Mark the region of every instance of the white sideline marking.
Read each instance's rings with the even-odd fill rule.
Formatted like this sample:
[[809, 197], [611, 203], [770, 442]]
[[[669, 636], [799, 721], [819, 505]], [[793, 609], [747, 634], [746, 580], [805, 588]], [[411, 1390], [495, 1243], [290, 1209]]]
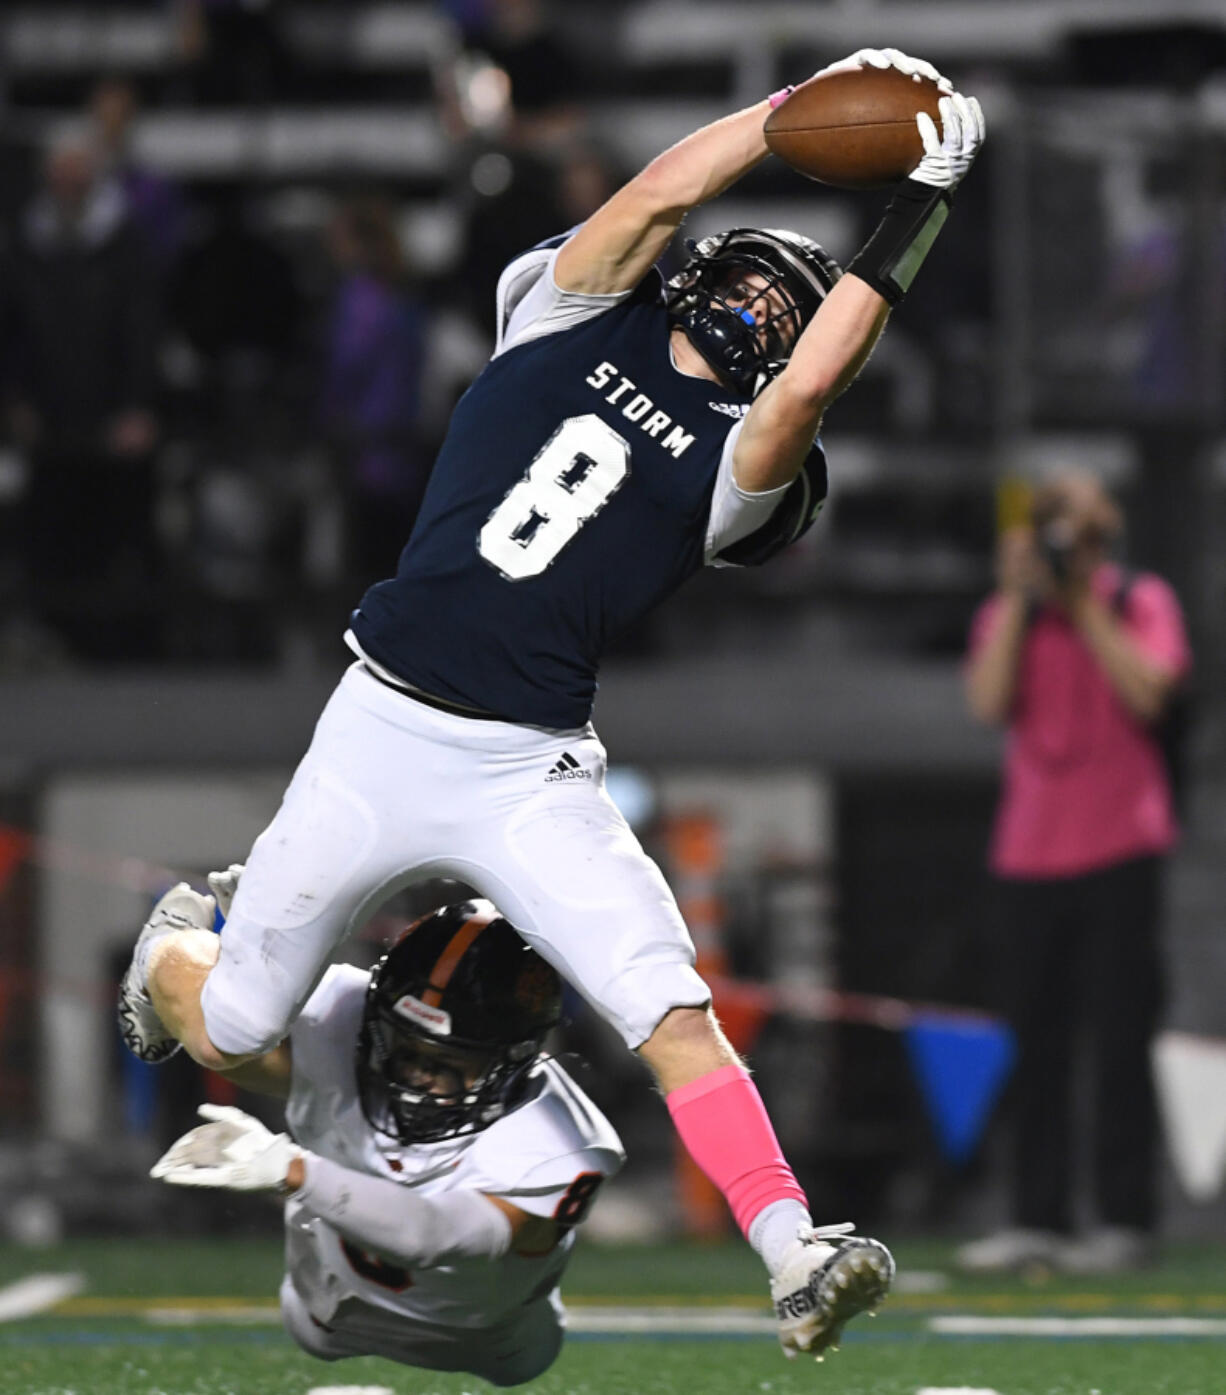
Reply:
[[988, 1388], [954, 1387], [923, 1387], [918, 1389], [915, 1395], [999, 1395], [998, 1391]]
[[923, 1387], [918, 1389], [915, 1395], [999, 1395], [998, 1391], [988, 1388], [954, 1387]]
[[1212, 1336], [1226, 1336], [1226, 1320], [1188, 1317], [1137, 1318], [1107, 1317], [1004, 1317], [961, 1315], [947, 1315], [931, 1318], [927, 1325], [932, 1332], [947, 1335], [1073, 1337]]
[[0, 1322], [13, 1321], [36, 1315], [54, 1307], [62, 1301], [80, 1292], [85, 1284], [84, 1275], [77, 1273], [37, 1274], [28, 1276], [0, 1289]]
[[312, 1387], [306, 1395], [396, 1395], [390, 1388], [379, 1386], [366, 1386], [346, 1385], [344, 1386], [322, 1386]]

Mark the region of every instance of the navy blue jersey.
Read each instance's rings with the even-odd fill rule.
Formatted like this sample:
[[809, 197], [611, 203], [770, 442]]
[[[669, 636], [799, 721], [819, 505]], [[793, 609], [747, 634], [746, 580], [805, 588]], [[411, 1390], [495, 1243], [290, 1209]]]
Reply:
[[[570, 327], [523, 340], [493, 358], [457, 405], [396, 576], [369, 589], [351, 621], [354, 635], [366, 655], [424, 692], [516, 722], [552, 728], [581, 727], [590, 715], [600, 657], [610, 637], [635, 621], [703, 565], [712, 495], [729, 432], [747, 409], [746, 399], [718, 383], [682, 374], [673, 366], [661, 278], [654, 271], [632, 294]], [[806, 530], [826, 493], [825, 461], [817, 444], [804, 469], [763, 525], [723, 550], [719, 560], [736, 565], [757, 565]]]

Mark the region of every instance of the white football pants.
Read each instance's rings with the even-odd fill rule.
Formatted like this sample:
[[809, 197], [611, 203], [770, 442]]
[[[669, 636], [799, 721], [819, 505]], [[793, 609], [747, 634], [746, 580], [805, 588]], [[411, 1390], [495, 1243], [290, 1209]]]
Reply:
[[560, 1351], [564, 1334], [564, 1311], [556, 1292], [525, 1307], [514, 1319], [486, 1328], [449, 1328], [412, 1320], [405, 1316], [351, 1299], [341, 1303], [325, 1327], [314, 1321], [288, 1275], [279, 1290], [282, 1318], [287, 1332], [307, 1353], [326, 1361], [369, 1354], [416, 1367], [438, 1371], [460, 1371], [479, 1376], [498, 1386], [516, 1385], [534, 1378], [550, 1367]]
[[273, 820], [253, 846], [221, 938], [220, 959], [206, 981], [202, 1000], [206, 1028], [213, 1044], [225, 1053], [261, 1053], [282, 1040], [340, 941], [394, 892], [417, 880], [446, 876], [470, 884], [495, 904], [525, 938], [636, 1048], [673, 1006], [705, 1006], [711, 995], [695, 971], [693, 946], [670, 889], [605, 791], [606, 752], [591, 727], [562, 732], [463, 717], [428, 707], [376, 680], [359, 662], [349, 667], [319, 719], [314, 736]]

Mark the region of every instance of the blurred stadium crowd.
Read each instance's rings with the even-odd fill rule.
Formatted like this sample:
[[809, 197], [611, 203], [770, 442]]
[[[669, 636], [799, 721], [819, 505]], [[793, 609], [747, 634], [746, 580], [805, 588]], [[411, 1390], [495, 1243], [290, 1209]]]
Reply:
[[[983, 98], [993, 135], [939, 246], [855, 391], [830, 414], [833, 499], [821, 526], [766, 572], [701, 578], [618, 649], [635, 669], [645, 731], [669, 690], [651, 680], [701, 656], [754, 652], [725, 708], [743, 702], [771, 655], [820, 657], [824, 688], [788, 683], [805, 724], [732, 748], [712, 710], [707, 757], [742, 764], [819, 755], [840, 776], [837, 837], [787, 861], [763, 849], [737, 891], [762, 921], [768, 898], [825, 909], [828, 843], [838, 843], [839, 977], [844, 988], [973, 1003], [982, 965], [968, 945], [995, 764], [962, 712], [955, 671], [973, 609], [991, 585], [995, 525], [1044, 465], [1082, 465], [1099, 472], [1126, 506], [1129, 560], [1171, 578], [1188, 613], [1199, 677], [1198, 777], [1184, 899], [1197, 947], [1216, 929], [1222, 846], [1207, 829], [1226, 800], [1220, 733], [1224, 650], [1218, 622], [1226, 556], [1226, 27], [1208, 6], [999, 1], [727, 4], [720, 0], [447, 0], [349, 4], [319, 0], [49, 0], [0, 6], [0, 668], [11, 681], [80, 676], [79, 702], [104, 670], [335, 673], [345, 619], [366, 585], [395, 568], [452, 406], [492, 348], [494, 283], [511, 255], [585, 218], [623, 178], [676, 137], [865, 43], [890, 43], [929, 58]], [[915, 1134], [901, 1128], [893, 1046], [861, 1024], [843, 1035], [842, 1147], [861, 1164], [842, 1196], [870, 1214]], [[690, 224], [691, 235], [743, 223], [797, 227], [845, 261], [877, 217], [881, 200], [810, 185], [772, 160]], [[855, 706], [857, 661], [866, 654], [944, 666], [873, 677], [872, 707]], [[0, 910], [19, 963], [32, 962], [30, 892]], [[939, 1215], [946, 1176], [894, 1205]], [[763, 1075], [797, 1048], [785, 1031], [763, 1041]], [[783, 1131], [810, 1128], [803, 1099], [778, 1102]], [[9, 1058], [25, 1117], [30, 1117], [30, 1060]], [[748, 934], [732, 967], [769, 974]], [[661, 748], [622, 737], [623, 756], [650, 763]], [[1210, 973], [1190, 990], [1193, 1010], [1214, 999]], [[3, 806], [14, 822], [30, 808], [25, 791]], [[1207, 1007], [1198, 1029], [1226, 1028]]]
[[[546, 6], [538, 0], [347, 7], [216, 1], [81, 9], [14, 6], [5, 17], [8, 52], [4, 138], [5, 523], [13, 543], [4, 579], [0, 662], [11, 669], [103, 662], [275, 663], [288, 645], [330, 637], [365, 583], [389, 571], [410, 525], [448, 409], [490, 348], [496, 275], [513, 253], [584, 218], [629, 170], [686, 127], [824, 59], [823, 38], [756, 51], [748, 72], [738, 33], [692, 43], [686, 27], [703, 8], [677, 7], [678, 28], [655, 34], [658, 6]], [[991, 405], [982, 374], [989, 305], [985, 178], [899, 340], [876, 364], [876, 401], [859, 393], [859, 419], [902, 432], [985, 430]], [[873, 210], [770, 167], [738, 193], [816, 225], [843, 250]], [[937, 529], [928, 566], [957, 573], [960, 560]]]
[[[774, 5], [771, 27], [721, 5], [548, 5], [542, 0], [464, 0], [346, 7], [267, 0], [168, 0], [158, 5], [5, 6], [3, 162], [4, 289], [3, 615], [0, 664], [10, 670], [131, 661], [269, 664], [330, 639], [364, 584], [392, 569], [450, 407], [489, 349], [496, 274], [512, 253], [580, 220], [631, 170], [680, 131], [809, 70], [864, 34], [858, 6]], [[1176, 15], [1160, 43], [1107, 27], [1101, 7], [1009, 29], [1001, 6], [985, 1], [955, 8], [933, 29], [874, 5], [872, 20], [999, 94], [994, 117], [1001, 135], [906, 314], [833, 424], [850, 444], [830, 542], [773, 587], [844, 600], [844, 615], [884, 598], [906, 612], [901, 624], [879, 608], [868, 618], [916, 651], [956, 651], [975, 595], [987, 584], [993, 486], [1018, 428], [1108, 428], [1198, 424], [1216, 331], [1186, 281], [1200, 250], [1186, 219], [1199, 194], [1194, 142], [1180, 142], [1161, 108], [1212, 82], [1215, 46]], [[718, 220], [799, 222], [845, 257], [876, 214], [877, 201], [804, 185], [774, 161], [740, 187]], [[1147, 504], [1147, 444], [1111, 435], [1097, 446]], [[1149, 552], [1182, 553], [1149, 506]], [[1077, 84], [1084, 106], [1042, 98]], [[1160, 104], [1122, 101], [1135, 80]]]
[[[291, 6], [209, 3], [93, 11], [18, 11], [9, 17], [9, 116], [6, 126], [4, 321], [7, 518], [14, 543], [5, 583], [5, 652], [12, 664], [130, 661], [269, 662], [286, 618], [324, 612], [336, 623], [365, 584], [390, 570], [412, 522], [447, 409], [490, 345], [496, 273], [513, 252], [583, 218], [608, 193], [612, 164], [591, 139], [577, 101], [583, 67], [533, 4], [410, 11], [406, 71], [388, 65], [372, 74], [294, 48], [304, 21], [330, 19], [341, 54], [363, 14], [323, 16]], [[254, 123], [286, 104], [307, 112], [325, 149], [329, 111], [342, 126], [355, 99], [395, 130], [409, 101], [437, 126], [435, 157], [418, 170], [410, 157], [390, 177], [341, 148], [316, 171], [264, 169], [260, 131], [210, 162], [209, 135], [236, 109]], [[164, 60], [150, 68], [135, 36], [129, 53], [142, 70], [116, 77], [92, 40], [110, 34], [122, 54], [124, 23], [157, 35]], [[178, 159], [146, 158], [141, 113], [188, 121]]]

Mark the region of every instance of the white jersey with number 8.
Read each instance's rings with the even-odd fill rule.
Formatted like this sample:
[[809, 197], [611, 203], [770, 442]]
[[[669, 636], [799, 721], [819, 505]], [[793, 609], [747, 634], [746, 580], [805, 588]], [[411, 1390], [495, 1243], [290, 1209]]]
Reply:
[[534, 1072], [523, 1104], [476, 1135], [411, 1147], [378, 1136], [363, 1118], [353, 1056], [369, 974], [351, 966], [330, 967], [292, 1030], [293, 1080], [286, 1117], [294, 1138], [307, 1149], [355, 1171], [396, 1181], [426, 1197], [463, 1188], [501, 1197], [530, 1214], [554, 1219], [567, 1228], [554, 1248], [539, 1256], [510, 1253], [497, 1261], [477, 1260], [425, 1270], [408, 1270], [391, 1254], [374, 1254], [347, 1241], [333, 1228], [292, 1198], [286, 1208], [288, 1277], [314, 1323], [327, 1330], [351, 1321], [368, 1328], [379, 1315], [434, 1327], [483, 1328], [499, 1325], [554, 1292], [573, 1246], [573, 1227], [582, 1221], [603, 1179], [617, 1171], [625, 1156], [612, 1126], [556, 1063], [546, 1060]]

